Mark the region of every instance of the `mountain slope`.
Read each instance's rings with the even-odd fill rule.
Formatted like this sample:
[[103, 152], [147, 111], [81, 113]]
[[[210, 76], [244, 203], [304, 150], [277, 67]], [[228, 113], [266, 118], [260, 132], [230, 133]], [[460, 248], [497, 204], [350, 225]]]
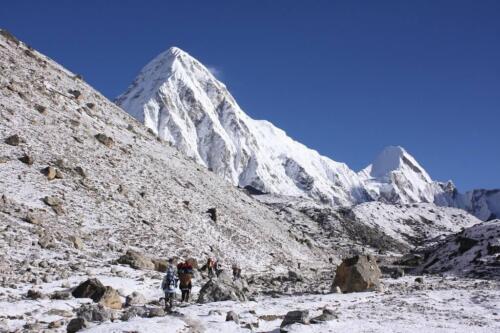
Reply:
[[173, 47], [158, 56], [143, 68], [133, 83], [124, 94], [117, 98], [116, 103], [151, 129], [162, 139], [170, 142], [180, 150], [197, 161], [240, 187], [250, 186], [261, 191], [296, 196], [309, 196], [323, 202], [345, 205], [369, 200], [357, 175], [344, 164], [336, 162], [323, 156], [288, 137], [285, 132], [266, 121], [253, 120], [243, 112], [225, 86], [214, 77], [202, 64], [182, 50]]
[[[91, 267], [109, 267], [107, 263], [119, 257], [128, 247], [163, 258], [192, 256], [204, 261], [209, 255], [218, 257], [227, 266], [236, 260], [246, 271], [286, 270], [298, 261], [313, 265], [327, 262], [327, 254], [309, 247], [290, 237], [286, 221], [282, 223], [275, 213], [246, 194], [187, 158], [151, 133], [143, 126], [76, 76], [2, 30], [0, 37], [0, 196], [0, 263], [13, 268], [2, 274], [3, 283], [47, 275], [56, 280], [72, 275], [84, 274]], [[27, 271], [23, 261], [27, 258], [36, 260], [50, 257], [51, 266]], [[80, 239], [82, 247], [74, 248], [74, 239]], [[215, 209], [215, 216], [206, 213], [210, 209]]]

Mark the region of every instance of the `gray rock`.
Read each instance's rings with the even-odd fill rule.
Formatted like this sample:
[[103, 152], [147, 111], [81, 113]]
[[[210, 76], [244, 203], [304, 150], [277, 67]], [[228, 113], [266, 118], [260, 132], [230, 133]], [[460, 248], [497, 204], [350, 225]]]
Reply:
[[25, 142], [19, 135], [15, 134], [8, 137], [4, 140], [5, 143], [12, 146], [17, 146], [20, 144]]
[[107, 147], [110, 148], [114, 145], [114, 142], [112, 138], [102, 133], [99, 133], [95, 135], [95, 138], [101, 143]]
[[23, 155], [23, 156], [19, 158], [19, 162], [20, 161], [25, 164], [30, 165], [31, 165], [35, 162], [34, 161], [33, 157], [27, 154]]
[[66, 331], [68, 332], [66, 333], [74, 333], [79, 331], [83, 329], [88, 327], [88, 324], [86, 320], [82, 318], [74, 318], [68, 323]]
[[127, 321], [135, 317], [147, 317], [148, 315], [148, 309], [144, 306], [130, 306], [123, 312], [121, 318], [120, 316], [120, 320], [125, 321]]
[[94, 278], [95, 279], [89, 279], [85, 281], [79, 285], [74, 289], [72, 293], [73, 297], [78, 298], [91, 298], [95, 302], [99, 302], [105, 292], [106, 288], [100, 281]]
[[314, 324], [333, 320], [338, 318], [338, 317], [337, 313], [333, 310], [332, 309], [324, 308], [322, 314], [318, 316], [313, 318], [310, 322]]
[[107, 309], [101, 304], [89, 303], [91, 304], [84, 304], [76, 310], [77, 316], [84, 319], [89, 322], [102, 322], [107, 321], [111, 319], [111, 312]]
[[152, 307], [148, 309], [148, 317], [151, 318], [156, 317], [160, 317], [165, 316], [165, 310], [159, 307]]
[[228, 311], [226, 315], [226, 321], [233, 321], [238, 324], [240, 323], [238, 314], [233, 311]]
[[286, 326], [298, 323], [303, 324], [309, 324], [309, 311], [307, 310], [294, 310], [296, 311], [291, 311], [286, 314], [280, 326], [282, 332], [286, 332], [287, 331], [282, 329], [286, 327]]
[[247, 300], [247, 298], [244, 289], [244, 285], [239, 281], [242, 280], [234, 281], [230, 278], [228, 278], [224, 275], [220, 275], [218, 278], [209, 280], [200, 290], [199, 295], [197, 302], [200, 303], [205, 303], [223, 301], [231, 300], [236, 301], [243, 301]]
[[141, 293], [134, 291], [134, 292], [126, 297], [125, 306], [131, 306], [142, 305], [146, 304], [147, 300], [146, 299]]

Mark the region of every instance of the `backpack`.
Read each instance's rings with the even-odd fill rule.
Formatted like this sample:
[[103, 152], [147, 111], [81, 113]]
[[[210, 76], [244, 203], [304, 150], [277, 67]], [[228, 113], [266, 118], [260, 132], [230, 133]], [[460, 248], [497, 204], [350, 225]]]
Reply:
[[175, 290], [177, 283], [177, 279], [174, 272], [173, 268], [169, 267], [167, 270], [166, 275], [163, 281], [162, 285], [162, 289], [166, 291], [169, 290]]

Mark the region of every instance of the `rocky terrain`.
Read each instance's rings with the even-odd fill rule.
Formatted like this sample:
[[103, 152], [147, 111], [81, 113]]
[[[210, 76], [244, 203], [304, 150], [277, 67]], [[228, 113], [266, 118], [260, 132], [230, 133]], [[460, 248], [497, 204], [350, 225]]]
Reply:
[[[126, 113], [87, 84], [81, 76], [70, 72], [5, 31], [0, 32], [0, 332], [166, 332], [231, 332], [244, 331], [277, 332], [281, 329], [298, 332], [323, 332], [343, 330], [385, 332], [389, 330], [404, 331], [415, 327], [429, 331], [451, 332], [469, 330], [488, 333], [497, 329], [499, 288], [497, 281], [462, 278], [426, 276], [418, 280], [403, 273], [420, 268], [394, 263], [417, 245], [423, 250], [438, 245], [452, 252], [455, 237], [479, 239], [470, 252], [484, 251], [489, 272], [499, 256], [494, 250], [500, 236], [486, 226], [497, 226], [497, 222], [484, 223], [462, 210], [421, 203], [393, 205], [376, 201], [343, 208], [296, 196], [258, 195], [254, 188], [240, 188], [191, 158]], [[217, 279], [210, 279], [205, 272], [195, 271], [193, 297], [190, 304], [178, 305], [175, 312], [168, 315], [164, 312], [160, 286], [167, 258], [188, 259], [201, 266], [208, 257], [216, 257], [224, 269]], [[374, 255], [368, 265], [379, 265], [383, 277], [373, 291], [354, 294], [331, 293], [336, 267], [345, 258], [359, 253]], [[229, 273], [234, 262], [243, 269], [243, 279], [233, 280]], [[454, 272], [438, 269], [437, 265], [428, 267], [424, 274]], [[477, 260], [474, 270], [481, 271], [483, 261]], [[496, 273], [481, 277], [496, 278]]]

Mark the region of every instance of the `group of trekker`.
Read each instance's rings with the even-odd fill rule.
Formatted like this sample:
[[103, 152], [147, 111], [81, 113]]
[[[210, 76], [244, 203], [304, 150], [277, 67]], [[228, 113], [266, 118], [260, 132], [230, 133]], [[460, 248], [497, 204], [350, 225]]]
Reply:
[[[176, 294], [177, 285], [181, 291], [181, 302], [189, 302], [192, 286], [192, 280], [194, 273], [193, 265], [189, 260], [179, 263], [176, 267], [174, 264], [174, 259], [168, 259], [168, 264], [165, 276], [162, 282], [161, 287], [165, 295], [165, 308], [168, 312], [172, 310]], [[217, 260], [213, 258], [209, 258], [206, 263], [206, 264], [201, 267], [200, 271], [207, 271], [208, 277], [211, 278], [218, 276], [222, 271], [221, 266]], [[241, 278], [241, 268], [236, 264], [232, 265], [233, 278], [234, 280]]]

